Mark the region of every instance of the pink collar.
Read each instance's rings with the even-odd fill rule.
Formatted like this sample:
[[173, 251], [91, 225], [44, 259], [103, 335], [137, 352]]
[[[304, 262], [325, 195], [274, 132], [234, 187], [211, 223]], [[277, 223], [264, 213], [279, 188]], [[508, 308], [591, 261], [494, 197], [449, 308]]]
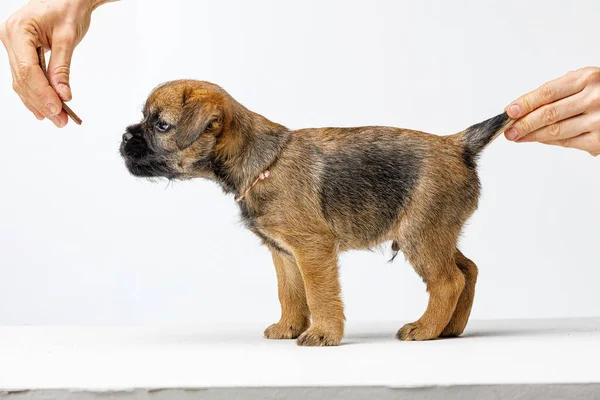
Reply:
[[268, 170], [264, 170], [266, 171], [261, 172], [256, 180], [245, 190], [241, 196], [235, 198], [235, 202], [239, 202], [245, 198], [250, 191], [259, 181], [263, 181], [264, 180], [270, 176], [270, 171]]

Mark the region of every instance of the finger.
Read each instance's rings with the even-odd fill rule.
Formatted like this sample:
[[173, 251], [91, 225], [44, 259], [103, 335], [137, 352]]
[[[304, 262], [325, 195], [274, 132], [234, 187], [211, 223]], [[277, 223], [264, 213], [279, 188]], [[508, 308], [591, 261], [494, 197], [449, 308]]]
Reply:
[[570, 138], [563, 139], [555, 141], [545, 142], [546, 144], [578, 149], [586, 151], [595, 156], [600, 153], [600, 131], [596, 131], [594, 132], [588, 132], [578, 136]]
[[535, 141], [540, 142], [544, 142], [555, 141], [574, 137], [591, 131], [592, 127], [590, 120], [593, 118], [588, 114], [582, 114], [544, 127], [534, 131], [521, 138], [516, 142], [531, 142]]
[[[65, 111], [61, 109], [58, 115], [52, 115], [47, 117], [56, 127], [61, 128], [67, 125], [68, 121], [68, 117]], [[39, 109], [44, 107], [41, 103], [39, 103], [37, 99], [30, 96], [28, 98], [26, 93], [25, 95], [20, 95], [23, 101], [28, 103], [30, 105], [39, 113]]]
[[[11, 70], [13, 77], [13, 88], [21, 100], [24, 105], [39, 119], [45, 119], [45, 116], [38, 110], [44, 107], [35, 99], [32, 99], [29, 92], [23, 89], [22, 85], [18, 84], [17, 75], [14, 69], [12, 69], [12, 62], [11, 64]], [[8, 57], [12, 60], [11, 56]]]
[[[43, 116], [45, 115], [40, 112], [41, 109], [44, 109], [44, 105], [39, 102], [38, 98], [31, 96], [29, 92], [18, 92], [22, 100], [27, 103], [31, 106], [39, 113]], [[61, 128], [66, 126], [65, 119], [60, 117], [61, 112], [66, 115], [62, 109], [62, 103], [61, 105], [61, 111], [59, 111], [59, 114], [47, 116], [44, 116], [52, 122], [58, 127]]]
[[55, 35], [52, 44], [52, 51], [48, 69], [48, 77], [51, 85], [63, 101], [70, 101], [72, 97], [70, 85], [70, 68], [75, 42], [69, 35]]
[[49, 119], [56, 127], [61, 128], [65, 127], [68, 123], [68, 118], [67, 114], [63, 111], [62, 110], [59, 114], [51, 117]]
[[541, 86], [535, 90], [519, 98], [506, 107], [505, 110], [511, 118], [515, 119], [521, 117], [542, 106], [556, 101], [579, 92], [585, 87], [585, 80], [579, 78], [579, 72], [570, 72], [564, 76], [547, 83]]
[[[547, 126], [554, 126], [553, 129], [558, 127], [557, 122], [561, 121], [574, 116], [581, 114], [587, 110], [587, 102], [583, 91], [562, 99], [550, 104], [541, 107], [528, 114], [516, 121], [512, 127], [505, 132], [507, 139], [512, 140], [517, 140], [532, 132]], [[558, 135], [559, 132], [550, 130], [549, 132]]]
[[60, 99], [55, 91], [50, 85], [45, 74], [40, 67], [35, 44], [29, 37], [24, 40], [20, 40], [13, 45], [14, 70], [15, 80], [18, 92], [28, 98], [33, 106], [42, 114], [47, 118], [58, 115], [62, 109], [62, 105]]
[[[28, 83], [29, 79], [35, 79], [40, 80], [49, 86], [48, 82], [43, 72], [40, 67], [34, 40], [36, 40], [26, 33], [19, 36], [20, 41], [16, 46], [22, 53], [18, 56], [12, 43], [6, 43], [4, 32], [2, 37], [2, 41], [7, 51], [13, 77], [13, 88], [20, 98], [23, 103], [34, 115], [38, 119], [44, 119], [45, 115], [58, 127], [66, 126], [65, 118], [58, 115], [52, 115], [48, 106], [58, 104], [55, 102], [42, 103], [38, 99], [32, 98]], [[62, 103], [59, 109], [59, 114], [62, 107]], [[0, 28], [5, 28], [4, 23]], [[53, 106], [52, 111], [57, 110]], [[34, 72], [37, 67], [38, 73]], [[57, 98], [57, 94], [53, 95]], [[28, 47], [30, 51], [27, 51]]]
[[46, 118], [41, 114], [26, 100], [20, 95], [19, 96], [22, 102], [29, 111], [31, 111], [38, 120], [43, 120]]
[[68, 117], [64, 111], [60, 111], [62, 112], [57, 115], [47, 118], [58, 128], [62, 128], [66, 126], [68, 122]]
[[24, 105], [29, 110], [34, 114], [37, 119], [46, 119], [27, 98], [28, 97], [22, 90], [17, 80], [17, 77], [15, 65], [16, 65], [14, 55], [11, 47], [5, 40], [6, 35], [5, 28], [5, 23], [0, 25], [0, 38], [7, 52], [13, 80], [13, 89], [17, 94]]
[[68, 124], [69, 118], [67, 114], [64, 110], [60, 110], [62, 111], [54, 118], [58, 121], [56, 122], [53, 121], [57, 127], [62, 128], [66, 126]]

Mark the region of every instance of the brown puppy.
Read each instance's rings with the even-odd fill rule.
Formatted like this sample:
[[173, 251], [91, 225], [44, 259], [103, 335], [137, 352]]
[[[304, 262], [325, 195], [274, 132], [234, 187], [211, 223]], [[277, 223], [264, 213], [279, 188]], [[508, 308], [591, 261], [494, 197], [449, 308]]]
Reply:
[[272, 339], [298, 338], [297, 344], [311, 346], [338, 345], [342, 340], [345, 320], [338, 276], [338, 253], [351, 249], [367, 249], [391, 240], [394, 252], [401, 250], [425, 282], [430, 295], [428, 307], [420, 319], [401, 328], [396, 335], [400, 340], [423, 340], [460, 335], [466, 326], [473, 301], [478, 267], [457, 249], [457, 241], [464, 224], [477, 207], [480, 185], [474, 165], [479, 152], [511, 123], [505, 113], [452, 136], [437, 136], [416, 131], [387, 127], [329, 128], [291, 131], [245, 108], [221, 88], [211, 83], [187, 80], [167, 83], [154, 90], [147, 101], [142, 122], [129, 127], [123, 137], [121, 152], [131, 173], [136, 176], [175, 179], [207, 178], [217, 181], [225, 192], [236, 195], [244, 223], [270, 248], [277, 275], [282, 319], [265, 330], [265, 337]]

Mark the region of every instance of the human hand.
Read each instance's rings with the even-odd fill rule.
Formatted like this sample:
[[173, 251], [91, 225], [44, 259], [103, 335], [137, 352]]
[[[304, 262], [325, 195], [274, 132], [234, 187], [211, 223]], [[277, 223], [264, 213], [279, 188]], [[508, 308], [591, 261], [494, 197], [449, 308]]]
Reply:
[[[89, 27], [92, 11], [107, 0], [32, 0], [0, 25], [0, 39], [4, 45], [8, 54], [13, 80], [13, 88], [27, 108], [40, 120], [48, 118], [58, 127], [64, 127], [68, 121], [67, 115], [62, 108], [61, 100], [68, 101], [72, 98], [69, 80], [71, 60], [74, 49], [83, 38]], [[39, 66], [36, 49], [40, 46], [52, 52], [47, 72], [48, 80]]]
[[504, 133], [507, 139], [518, 142], [537, 142], [584, 150], [595, 156], [600, 155], [600, 67], [587, 67], [570, 73], [562, 77], [547, 83], [535, 90], [521, 97], [509, 105], [505, 110], [512, 119], [519, 119]]

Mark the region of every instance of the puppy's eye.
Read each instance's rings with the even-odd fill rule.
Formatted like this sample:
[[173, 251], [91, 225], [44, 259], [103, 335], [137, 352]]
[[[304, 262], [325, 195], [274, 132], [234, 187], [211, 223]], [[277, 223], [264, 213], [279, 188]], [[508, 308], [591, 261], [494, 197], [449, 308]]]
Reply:
[[158, 121], [155, 125], [156, 130], [160, 132], [166, 132], [171, 129], [171, 126], [168, 124], [164, 122], [160, 121]]

